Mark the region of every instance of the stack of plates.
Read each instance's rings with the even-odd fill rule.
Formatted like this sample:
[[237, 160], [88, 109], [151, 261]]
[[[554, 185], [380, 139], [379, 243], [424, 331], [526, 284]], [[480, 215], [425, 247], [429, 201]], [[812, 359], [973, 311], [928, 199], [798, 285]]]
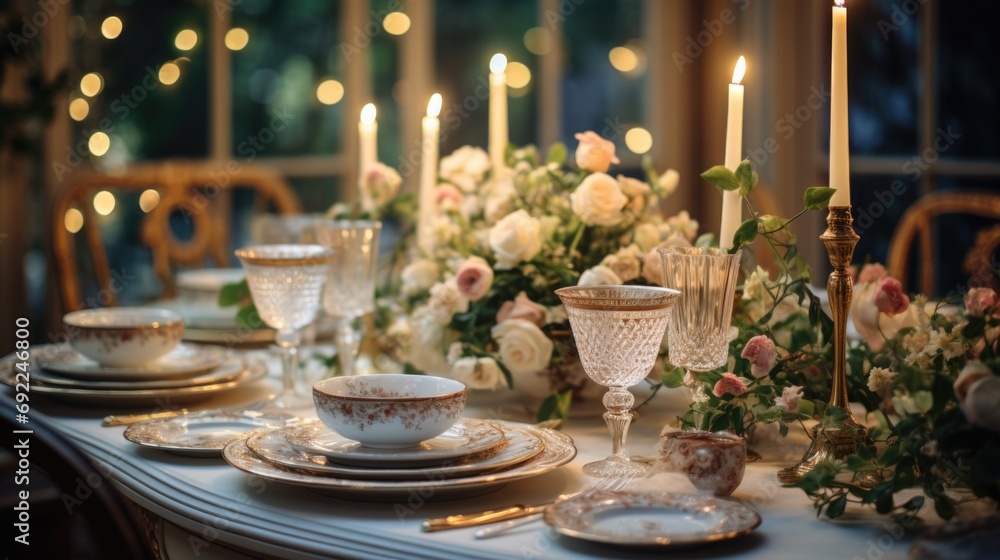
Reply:
[[67, 345], [44, 345], [32, 346], [30, 352], [31, 362], [26, 376], [15, 355], [11, 355], [0, 361], [0, 381], [8, 385], [29, 382], [33, 393], [76, 404], [103, 406], [145, 407], [168, 401], [175, 404], [194, 402], [237, 388], [262, 378], [267, 373], [262, 364], [249, 364], [222, 348], [182, 344], [155, 362], [139, 367], [108, 367], [82, 356]]
[[556, 431], [527, 425], [472, 419], [461, 419], [442, 435], [411, 448], [390, 450], [369, 448], [338, 435], [319, 423], [281, 428], [257, 433], [248, 438], [228, 444], [222, 453], [226, 461], [241, 470], [267, 479], [301, 486], [332, 495], [391, 501], [416, 491], [426, 500], [482, 494], [510, 482], [546, 473], [571, 461], [576, 456], [576, 449], [569, 437]]

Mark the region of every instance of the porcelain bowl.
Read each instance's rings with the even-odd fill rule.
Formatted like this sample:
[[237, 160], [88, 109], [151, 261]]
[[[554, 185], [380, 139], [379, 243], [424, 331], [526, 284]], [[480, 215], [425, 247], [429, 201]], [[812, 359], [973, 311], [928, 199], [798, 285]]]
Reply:
[[467, 390], [464, 384], [452, 379], [420, 375], [390, 374], [375, 374], [358, 376], [338, 377], [321, 380], [313, 386], [313, 397], [319, 419], [329, 428], [343, 437], [357, 441], [367, 447], [389, 449], [413, 447], [446, 431], [463, 413], [467, 397]]
[[181, 340], [183, 321], [180, 315], [171, 311], [161, 309], [130, 307], [78, 310], [64, 315], [63, 322], [70, 343], [77, 352], [107, 367], [140, 367], [153, 362], [173, 350]]
[[217, 269], [203, 269], [178, 272], [176, 279], [180, 309], [189, 327], [228, 328], [235, 326], [235, 307], [220, 307], [218, 303], [220, 293], [225, 285], [237, 283], [245, 279], [245, 271], [241, 268], [221, 268]]

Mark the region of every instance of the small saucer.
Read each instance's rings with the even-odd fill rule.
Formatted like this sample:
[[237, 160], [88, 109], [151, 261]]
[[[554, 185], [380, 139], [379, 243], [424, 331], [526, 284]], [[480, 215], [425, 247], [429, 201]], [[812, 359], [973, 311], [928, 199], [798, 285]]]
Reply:
[[503, 431], [487, 421], [463, 418], [459, 420], [450, 428], [439, 436], [423, 442], [417, 446], [403, 449], [381, 449], [364, 447], [359, 442], [342, 437], [321, 424], [305, 426], [298, 430], [292, 430], [285, 437], [292, 447], [310, 454], [323, 456], [335, 463], [354, 466], [380, 468], [407, 468], [433, 466], [455, 461], [486, 450], [503, 441]]
[[272, 414], [249, 410], [235, 410], [203, 414], [195, 414], [182, 417], [149, 420], [133, 424], [124, 431], [124, 437], [133, 443], [181, 455], [202, 457], [209, 456], [220, 457], [222, 449], [231, 442], [246, 438], [249, 433], [262, 428], [276, 428], [293, 426], [313, 421], [286, 414]]
[[40, 368], [32, 372], [32, 379], [49, 385], [85, 389], [99, 390], [103, 389], [122, 390], [162, 389], [188, 387], [219, 383], [231, 380], [247, 369], [245, 362], [239, 358], [233, 357], [223, 363], [218, 367], [190, 378], [154, 380], [128, 381], [82, 380], [66, 377], [59, 373]]
[[185, 344], [180, 344], [168, 354], [149, 364], [137, 367], [107, 367], [74, 351], [68, 346], [47, 346], [44, 352], [35, 351], [35, 361], [41, 367], [76, 379], [87, 380], [118, 381], [143, 381], [188, 378], [215, 368], [219, 367], [228, 356], [228, 351], [222, 348]]

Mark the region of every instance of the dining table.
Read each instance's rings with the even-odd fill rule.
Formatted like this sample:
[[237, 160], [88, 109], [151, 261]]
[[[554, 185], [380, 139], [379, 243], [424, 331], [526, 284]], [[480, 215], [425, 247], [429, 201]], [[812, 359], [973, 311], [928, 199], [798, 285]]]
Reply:
[[[102, 427], [102, 418], [112, 410], [45, 401], [34, 407], [93, 459], [102, 478], [110, 481], [126, 498], [145, 510], [153, 521], [152, 537], [163, 558], [178, 559], [282, 558], [445, 559], [616, 558], [811, 558], [887, 560], [906, 557], [913, 538], [890, 520], [858, 507], [834, 522], [817, 516], [809, 499], [800, 489], [781, 486], [775, 472], [786, 463], [772, 461], [765, 451], [763, 461], [748, 463], [743, 481], [732, 497], [758, 510], [763, 523], [750, 534], [730, 540], [680, 548], [634, 548], [583, 541], [558, 534], [541, 521], [526, 524], [490, 539], [475, 539], [476, 527], [424, 533], [421, 525], [426, 519], [509, 507], [514, 504], [543, 504], [592, 486], [595, 481], [580, 472], [585, 463], [605, 456], [611, 450], [608, 429], [600, 416], [579, 411], [560, 429], [576, 443], [577, 455], [569, 464], [541, 475], [503, 485], [476, 496], [436, 500], [432, 490], [413, 491], [390, 502], [355, 494], [348, 500], [244, 473], [217, 457], [185, 457], [137, 445], [123, 438], [124, 426]], [[632, 455], [656, 456], [661, 430], [685, 410], [689, 397], [684, 390], [664, 390], [636, 413], [627, 442]], [[198, 409], [239, 408], [258, 402], [279, 388], [277, 363], [266, 350], [241, 351], [269, 361], [268, 377], [189, 407]], [[478, 398], [466, 406], [465, 417], [531, 422], [521, 408]], [[694, 489], [681, 474], [664, 472], [631, 481], [630, 489], [686, 492]], [[785, 444], [785, 454], [805, 451], [806, 434], [794, 434]]]

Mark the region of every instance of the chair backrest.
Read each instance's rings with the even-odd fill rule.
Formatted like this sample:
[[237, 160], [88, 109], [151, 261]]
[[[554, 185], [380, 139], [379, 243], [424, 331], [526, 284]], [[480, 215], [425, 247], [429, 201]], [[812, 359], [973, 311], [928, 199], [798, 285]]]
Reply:
[[[142, 219], [140, 226], [141, 241], [151, 249], [154, 272], [164, 285], [164, 296], [174, 296], [173, 265], [200, 266], [208, 260], [220, 268], [230, 262], [231, 189], [248, 188], [273, 205], [279, 214], [301, 213], [301, 206], [291, 187], [280, 175], [269, 168], [244, 164], [215, 165], [203, 163], [169, 162], [135, 166], [120, 174], [89, 174], [71, 183], [57, 200], [52, 218], [52, 242], [58, 280], [64, 309], [71, 310], [80, 308], [82, 303], [80, 275], [73, 234], [67, 228], [63, 218], [71, 208], [77, 208], [84, 216], [82, 229], [78, 233], [85, 237], [99, 285], [111, 286], [112, 277], [105, 245], [101, 236], [93, 200], [95, 194], [104, 189], [135, 191], [155, 190], [160, 200]], [[170, 228], [170, 216], [179, 210], [192, 225], [193, 235], [189, 240], [178, 240]], [[117, 303], [113, 290], [104, 290], [102, 303], [113, 306]]]
[[[919, 289], [921, 293], [932, 294], [934, 290], [934, 258], [931, 222], [934, 218], [948, 214], [961, 214], [991, 218], [1000, 220], [1000, 195], [980, 193], [943, 192], [927, 195], [908, 208], [896, 228], [889, 247], [887, 266], [889, 273], [903, 282], [905, 287], [914, 242], [919, 239]], [[993, 227], [978, 236], [975, 244], [965, 261], [965, 272], [974, 277], [984, 276], [981, 259], [976, 254], [985, 255], [987, 263], [993, 260], [989, 258], [1000, 244], [1000, 236]], [[990, 272], [986, 270], [986, 276], [991, 276]]]

